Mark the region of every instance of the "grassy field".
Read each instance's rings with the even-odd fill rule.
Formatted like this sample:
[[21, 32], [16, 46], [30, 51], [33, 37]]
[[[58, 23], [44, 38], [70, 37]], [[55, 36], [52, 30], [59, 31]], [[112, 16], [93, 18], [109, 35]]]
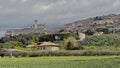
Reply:
[[0, 58], [0, 68], [120, 68], [120, 56], [97, 56], [99, 57], [91, 56], [71, 56], [67, 57], [39, 57], [35, 58], [37, 57], [31, 58]]

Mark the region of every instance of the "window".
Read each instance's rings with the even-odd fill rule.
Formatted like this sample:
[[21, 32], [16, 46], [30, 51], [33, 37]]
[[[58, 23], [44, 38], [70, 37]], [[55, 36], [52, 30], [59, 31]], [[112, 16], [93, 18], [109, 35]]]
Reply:
[[43, 47], [43, 51], [44, 50], [47, 48]]

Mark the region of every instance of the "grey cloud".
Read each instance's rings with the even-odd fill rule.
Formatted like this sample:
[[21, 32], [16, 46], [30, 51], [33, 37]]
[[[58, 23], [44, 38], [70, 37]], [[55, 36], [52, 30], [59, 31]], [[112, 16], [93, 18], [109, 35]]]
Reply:
[[12, 27], [17, 26], [24, 25], [32, 23], [35, 18], [36, 18], [41, 21], [40, 22], [40, 23], [44, 23], [49, 25], [53, 24], [57, 24], [59, 23], [63, 24], [67, 23], [84, 18], [90, 17], [93, 16], [106, 14], [115, 13], [120, 13], [120, 0], [0, 0], [0, 21], [1, 19], [0, 25], [4, 25], [9, 26], [11, 25]]

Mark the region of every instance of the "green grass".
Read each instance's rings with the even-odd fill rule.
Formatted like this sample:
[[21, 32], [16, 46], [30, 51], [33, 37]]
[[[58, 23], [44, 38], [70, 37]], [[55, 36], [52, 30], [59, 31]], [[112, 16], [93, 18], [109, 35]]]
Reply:
[[120, 56], [71, 56], [67, 57], [67, 56], [65, 57], [42, 57], [26, 58], [0, 58], [0, 68], [120, 68]]

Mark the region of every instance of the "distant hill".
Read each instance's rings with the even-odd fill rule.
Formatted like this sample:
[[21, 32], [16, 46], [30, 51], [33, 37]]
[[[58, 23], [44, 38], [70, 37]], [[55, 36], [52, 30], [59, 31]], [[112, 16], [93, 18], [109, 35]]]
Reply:
[[65, 24], [65, 30], [71, 32], [73, 32], [77, 30], [81, 31], [90, 29], [91, 30], [95, 30], [101, 28], [102, 30], [102, 28], [110, 30], [120, 30], [120, 14], [110, 14], [108, 15], [98, 16], [86, 19], [73, 22], [74, 23]]

